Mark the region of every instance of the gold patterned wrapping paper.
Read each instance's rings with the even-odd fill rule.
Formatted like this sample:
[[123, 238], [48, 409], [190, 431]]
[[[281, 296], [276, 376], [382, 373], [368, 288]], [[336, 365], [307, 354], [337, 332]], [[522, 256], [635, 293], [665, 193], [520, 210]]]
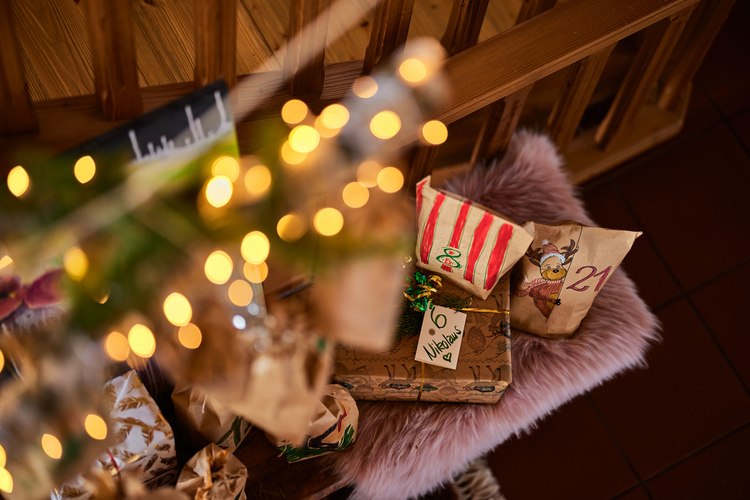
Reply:
[[[177, 461], [173, 431], [133, 369], [125, 374], [111, 380], [105, 387], [105, 392], [111, 408], [110, 418], [114, 424], [111, 430], [117, 443], [109, 448], [109, 453], [102, 454], [91, 467], [105, 469], [114, 475], [119, 470], [133, 471], [145, 486], [150, 489], [172, 483], [177, 475]], [[54, 500], [87, 500], [94, 497], [85, 487], [85, 481], [81, 475], [65, 483], [60, 489], [51, 495]]]
[[[497, 403], [511, 380], [510, 323], [509, 313], [467, 312], [466, 325], [456, 370], [428, 365], [414, 360], [419, 335], [397, 341], [389, 350], [371, 353], [340, 345], [334, 351], [334, 381], [348, 388], [354, 399], [368, 400], [412, 401], [478, 403]], [[472, 297], [472, 308], [508, 311], [510, 302], [509, 294], [510, 278], [509, 273], [503, 277], [487, 299], [482, 300], [449, 283], [444, 283], [441, 294], [455, 294], [463, 298]]]

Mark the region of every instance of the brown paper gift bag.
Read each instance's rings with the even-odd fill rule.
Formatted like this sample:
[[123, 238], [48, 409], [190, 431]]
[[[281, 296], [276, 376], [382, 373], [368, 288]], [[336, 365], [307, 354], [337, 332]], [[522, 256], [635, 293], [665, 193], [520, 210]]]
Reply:
[[312, 420], [305, 442], [300, 446], [295, 446], [290, 441], [276, 438], [269, 434], [266, 435], [273, 444], [283, 451], [289, 462], [295, 462], [343, 450], [349, 447], [356, 439], [359, 412], [356, 403], [346, 388], [337, 384], [329, 384], [325, 388], [317, 413]]
[[501, 277], [523, 256], [532, 238], [519, 226], [487, 208], [458, 196], [430, 187], [430, 175], [417, 184], [416, 191], [419, 234], [416, 249], [418, 267], [447, 278], [461, 288], [483, 299], [487, 298]]
[[620, 264], [641, 232], [624, 231], [585, 226], [575, 221], [564, 221], [551, 225], [545, 225], [529, 222], [523, 226], [533, 237], [533, 242], [514, 272], [511, 299], [511, 324], [514, 328], [548, 338], [558, 339], [571, 337], [590, 308], [596, 296]]
[[200, 451], [189, 460], [183, 468], [177, 481], [176, 490], [185, 493], [191, 498], [197, 500], [246, 500], [245, 487], [248, 475], [247, 468], [228, 450], [224, 450], [212, 443]]
[[220, 405], [211, 398], [201, 393], [191, 386], [183, 383], [178, 383], [172, 393], [172, 399], [176, 414], [181, 427], [186, 433], [195, 447], [203, 447], [210, 443], [214, 443], [224, 449], [234, 450], [241, 444], [253, 425], [249, 421]]

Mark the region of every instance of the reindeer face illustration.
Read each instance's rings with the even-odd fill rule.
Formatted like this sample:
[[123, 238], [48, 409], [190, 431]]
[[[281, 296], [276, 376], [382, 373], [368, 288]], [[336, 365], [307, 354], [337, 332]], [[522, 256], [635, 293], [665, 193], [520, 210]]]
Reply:
[[549, 256], [540, 266], [541, 276], [548, 280], [557, 280], [562, 279], [566, 276], [567, 270], [563, 266], [564, 262], [557, 256]]

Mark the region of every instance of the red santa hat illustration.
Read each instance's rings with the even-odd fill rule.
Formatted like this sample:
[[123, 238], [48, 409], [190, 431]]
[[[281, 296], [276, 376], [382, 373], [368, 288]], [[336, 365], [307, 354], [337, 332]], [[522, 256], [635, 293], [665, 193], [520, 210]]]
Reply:
[[556, 246], [549, 241], [545, 239], [542, 243], [543, 256], [540, 259], [540, 267], [544, 262], [544, 261], [551, 257], [558, 257], [562, 264], [565, 264], [566, 257], [561, 254]]

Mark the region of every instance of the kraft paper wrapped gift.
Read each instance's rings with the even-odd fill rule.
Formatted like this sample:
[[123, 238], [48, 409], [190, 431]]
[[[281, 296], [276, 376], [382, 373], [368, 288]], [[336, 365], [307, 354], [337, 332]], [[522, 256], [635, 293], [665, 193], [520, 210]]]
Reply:
[[246, 500], [245, 487], [248, 475], [247, 467], [228, 450], [220, 448], [214, 444], [209, 444], [188, 461], [180, 474], [176, 487], [179, 492], [186, 494], [193, 500]]
[[514, 328], [550, 339], [568, 338], [572, 336], [589, 310], [596, 296], [615, 271], [641, 233], [586, 226], [575, 221], [563, 221], [549, 226], [530, 222], [523, 226], [535, 239], [513, 273], [511, 304], [514, 312], [511, 323]]
[[501, 276], [505, 275], [524, 254], [532, 240], [531, 236], [519, 226], [490, 209], [466, 199], [430, 186], [430, 175], [416, 185], [416, 207], [419, 232], [416, 248], [417, 266], [428, 272], [442, 276], [468, 292], [483, 299], [489, 296]]
[[375, 353], [371, 353], [339, 345], [334, 352], [334, 381], [348, 388], [354, 399], [373, 400], [483, 403], [491, 404], [498, 401], [511, 381], [510, 322], [508, 310], [510, 303], [509, 290], [510, 276], [506, 274], [486, 300], [479, 299], [445, 281], [440, 295], [454, 294], [464, 298], [472, 297], [471, 308], [505, 311], [500, 313], [467, 312], [465, 329], [456, 370], [441, 368], [414, 361], [419, 335], [398, 340], [390, 349]]
[[[92, 466], [92, 469], [104, 469], [115, 475], [118, 469], [133, 472], [147, 488], [154, 489], [173, 482], [177, 476], [177, 461], [173, 431], [140, 380], [134, 369], [113, 379], [104, 388], [111, 407], [110, 419], [115, 423], [111, 430], [117, 443], [109, 448], [109, 453], [102, 454]], [[93, 498], [93, 494], [85, 488], [85, 480], [81, 475], [64, 484], [58, 491], [52, 493], [52, 499], [73, 499], [80, 500]]]

